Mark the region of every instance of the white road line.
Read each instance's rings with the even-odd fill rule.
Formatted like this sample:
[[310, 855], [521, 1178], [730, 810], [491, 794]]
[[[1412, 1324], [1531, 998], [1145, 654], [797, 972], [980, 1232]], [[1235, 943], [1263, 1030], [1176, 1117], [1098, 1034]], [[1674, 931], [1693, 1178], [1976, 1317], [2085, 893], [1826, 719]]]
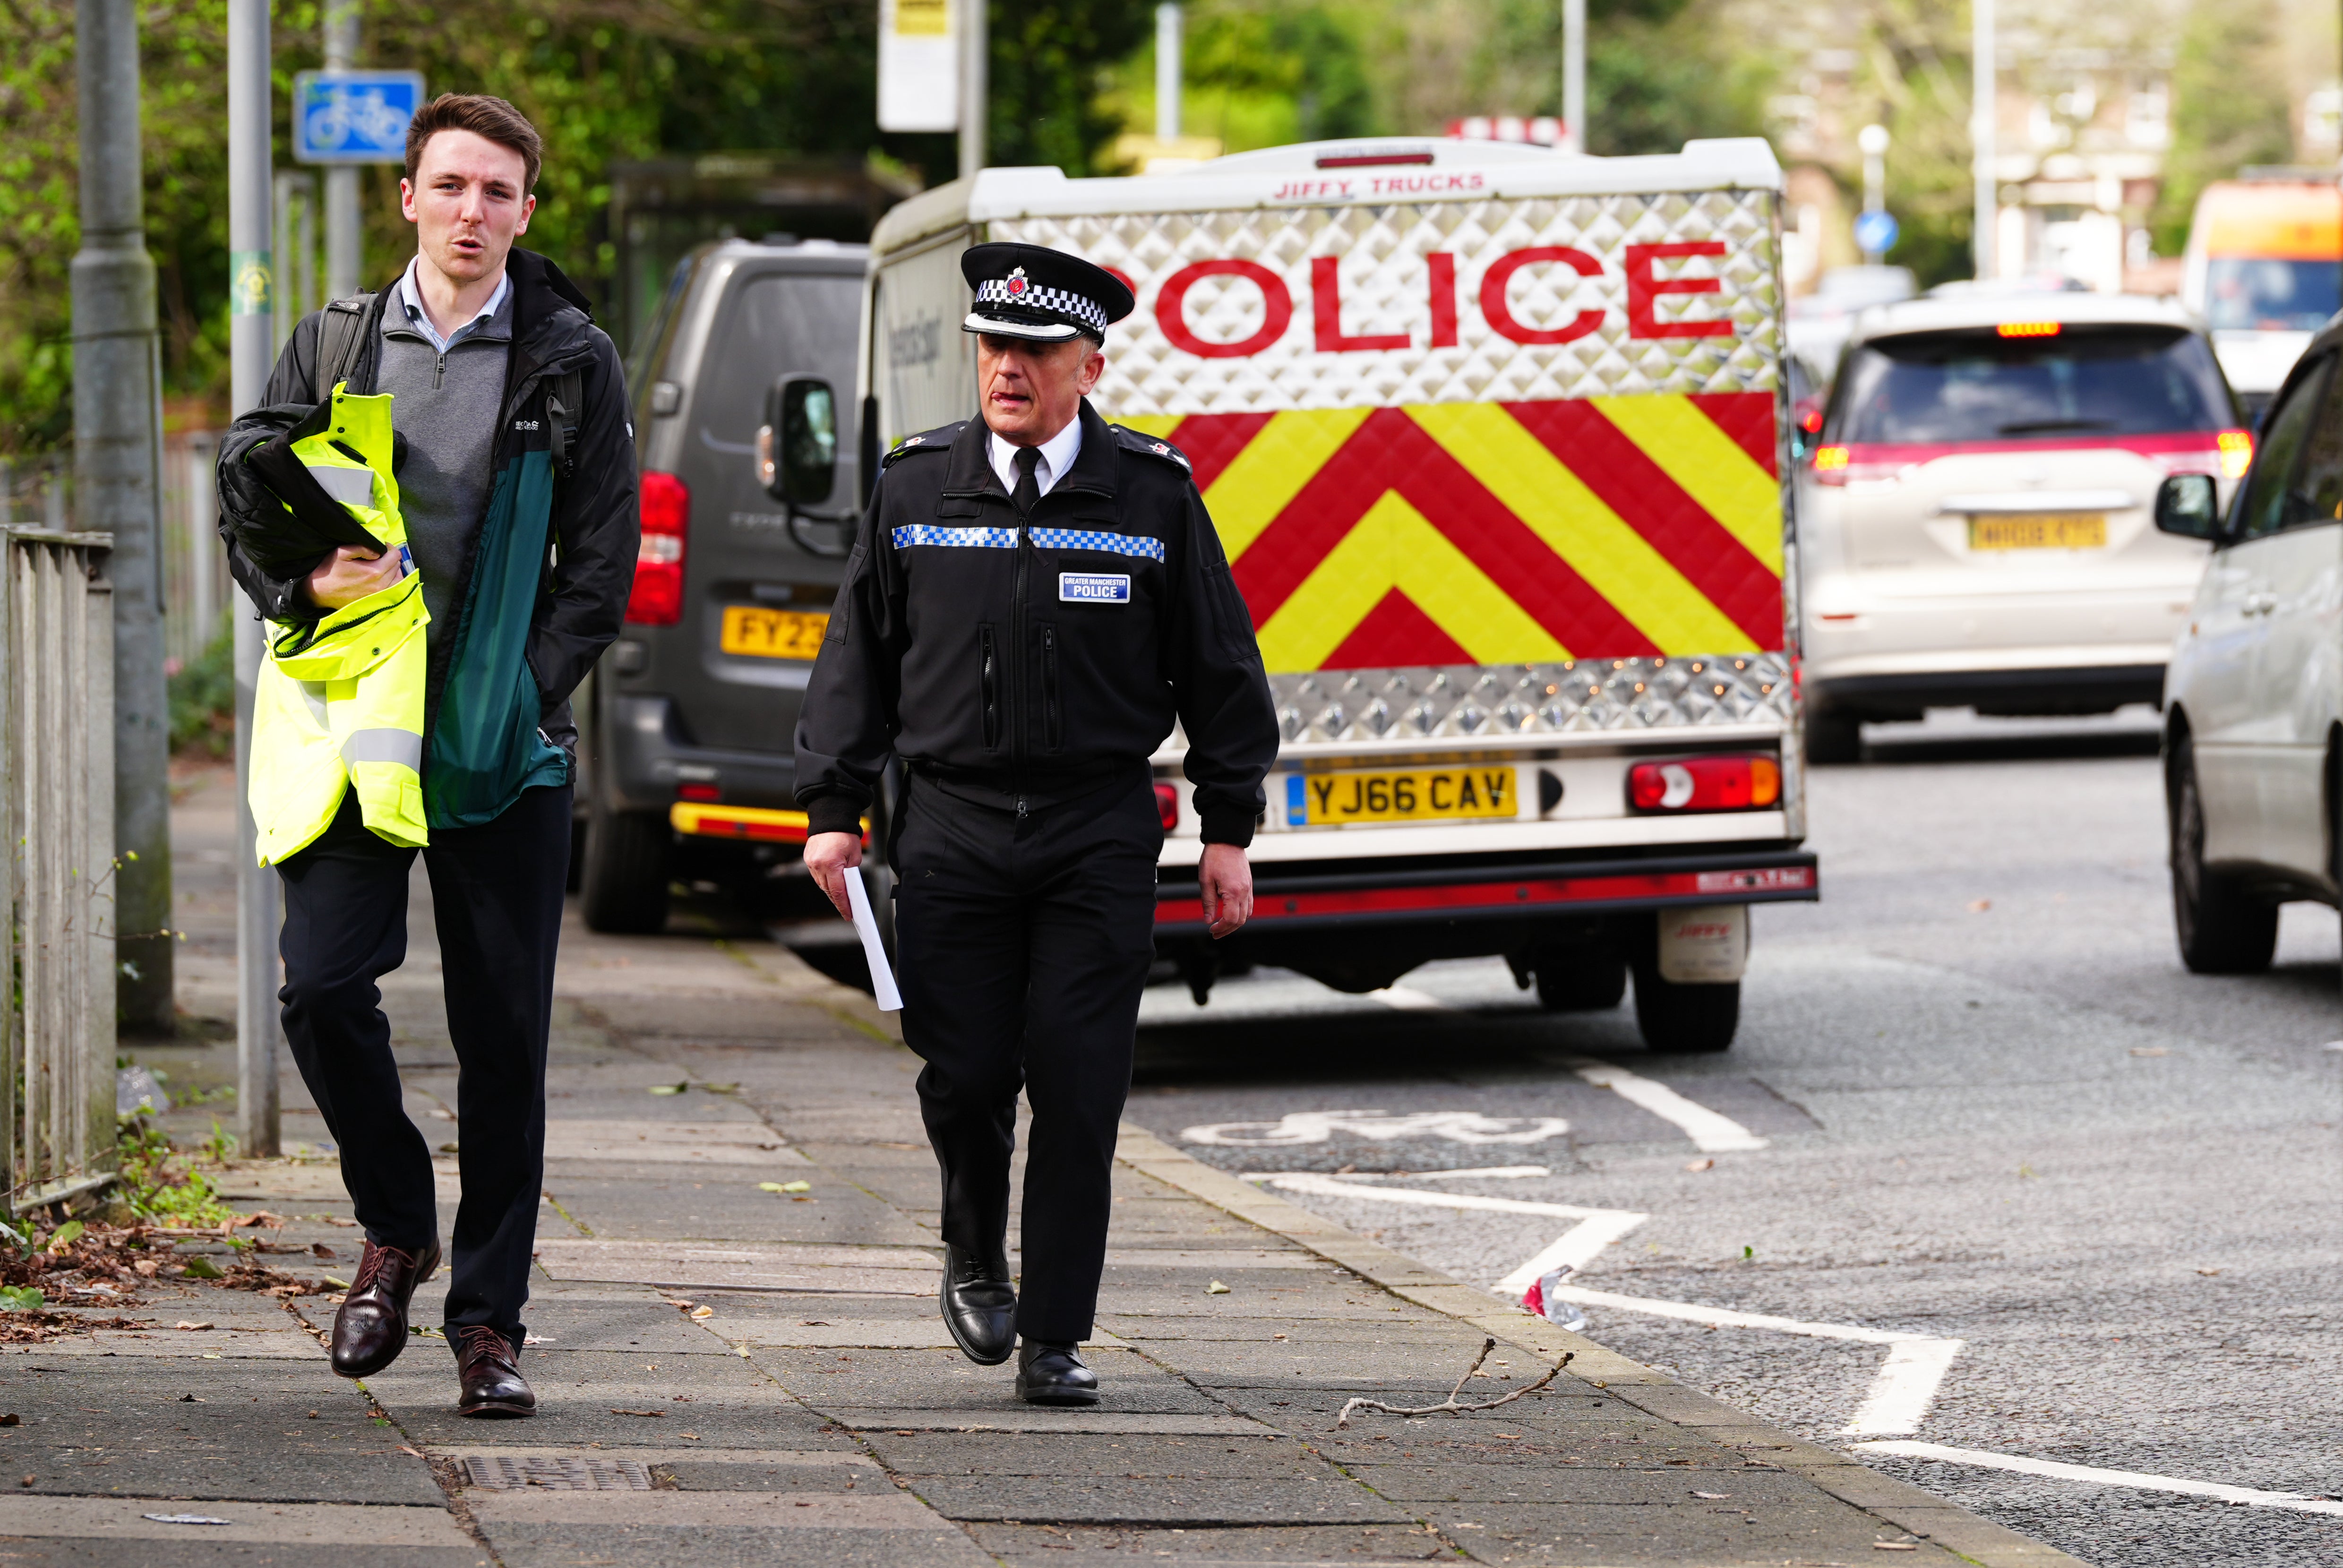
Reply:
[[1499, 1283], [1499, 1291], [1521, 1291], [1553, 1269], [1565, 1263], [1581, 1270], [1607, 1247], [1646, 1221], [1646, 1213], [1465, 1194], [1376, 1187], [1307, 1173], [1247, 1177], [1288, 1191], [1443, 1209], [1551, 1215], [1579, 1221], [1568, 1231]]
[[1519, 1179], [1527, 1179], [1549, 1176], [1552, 1172], [1549, 1167], [1539, 1165], [1513, 1166], [1455, 1170], [1404, 1171], [1404, 1179], [1414, 1180]]
[[1875, 1442], [1851, 1445], [1859, 1452], [1928, 1459], [2051, 1478], [2212, 1498], [2240, 1505], [2274, 1508], [2331, 1515], [2343, 1515], [2343, 1503], [2290, 1493], [2073, 1464], [1916, 1442]]
[[1766, 1330], [1810, 1337], [1887, 1345], [1890, 1351], [1855, 1416], [1841, 1432], [1846, 1435], [1898, 1434], [1915, 1432], [1963, 1343], [1962, 1340], [1846, 1325], [1814, 1322], [1731, 1310], [1625, 1296], [1564, 1285], [1554, 1295], [1582, 1305], [1597, 1306], [1719, 1326]]
[[[1847, 1325], [1815, 1322], [1727, 1309], [1640, 1298], [1563, 1284], [1553, 1294], [1573, 1302], [1718, 1326], [1765, 1330], [1811, 1337], [1888, 1346], [1890, 1352], [1845, 1435], [1887, 1436], [1915, 1432], [1964, 1342], [1957, 1339]], [[1557, 1216], [1578, 1221], [1569, 1231], [1497, 1283], [1498, 1293], [1522, 1291], [1558, 1266], [1583, 1271], [1603, 1251], [1648, 1220], [1646, 1213], [1476, 1195], [1374, 1186], [1321, 1174], [1254, 1172], [1242, 1178], [1290, 1191], [1421, 1207]]]
[[1595, 1058], [1570, 1058], [1570, 1064], [1580, 1078], [1595, 1086], [1610, 1089], [1625, 1100], [1682, 1129], [1703, 1152], [1755, 1151], [1768, 1148], [1768, 1141], [1718, 1112], [1700, 1105], [1665, 1085]]
[[[1768, 1140], [1754, 1134], [1733, 1120], [1700, 1105], [1665, 1085], [1595, 1058], [1571, 1058], [1571, 1064], [1579, 1077], [1595, 1086], [1611, 1089], [1624, 1098], [1682, 1129], [1703, 1152], [1746, 1151], [1768, 1148]], [[1455, 1010], [1431, 994], [1413, 988], [1394, 986], [1365, 993], [1370, 999], [1395, 1010], [1426, 1011]]]

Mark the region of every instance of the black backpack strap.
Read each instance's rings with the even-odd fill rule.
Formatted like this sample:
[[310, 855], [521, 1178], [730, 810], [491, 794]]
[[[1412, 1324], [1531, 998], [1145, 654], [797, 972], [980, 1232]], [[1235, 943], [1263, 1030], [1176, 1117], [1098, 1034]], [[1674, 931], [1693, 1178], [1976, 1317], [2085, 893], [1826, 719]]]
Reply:
[[347, 381], [357, 365], [363, 351], [363, 328], [375, 297], [372, 293], [365, 293], [329, 302], [320, 317], [316, 363], [317, 373], [315, 389], [320, 399], [329, 395], [334, 386]]
[[547, 415], [548, 422], [550, 455], [557, 476], [564, 481], [573, 476], [576, 464], [575, 453], [582, 416], [582, 369], [570, 369], [552, 380], [547, 387]]

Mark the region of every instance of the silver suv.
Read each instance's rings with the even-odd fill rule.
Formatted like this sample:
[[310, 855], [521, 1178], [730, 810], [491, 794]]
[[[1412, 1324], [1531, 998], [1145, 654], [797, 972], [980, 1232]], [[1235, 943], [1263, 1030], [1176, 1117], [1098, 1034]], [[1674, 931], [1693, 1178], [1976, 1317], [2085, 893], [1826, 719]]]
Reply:
[[794, 506], [775, 499], [769, 422], [791, 377], [854, 386], [866, 248], [819, 240], [785, 244], [726, 241], [699, 248], [680, 264], [629, 365], [641, 477], [642, 549], [623, 632], [601, 660], [579, 714], [584, 732], [583, 843], [575, 861], [586, 922], [598, 931], [655, 931], [666, 922], [669, 879], [684, 869], [720, 880], [794, 861], [805, 828], [795, 808], [792, 739], [798, 710], [850, 545], [863, 484], [850, 418], [820, 407], [833, 467], [827, 494]]

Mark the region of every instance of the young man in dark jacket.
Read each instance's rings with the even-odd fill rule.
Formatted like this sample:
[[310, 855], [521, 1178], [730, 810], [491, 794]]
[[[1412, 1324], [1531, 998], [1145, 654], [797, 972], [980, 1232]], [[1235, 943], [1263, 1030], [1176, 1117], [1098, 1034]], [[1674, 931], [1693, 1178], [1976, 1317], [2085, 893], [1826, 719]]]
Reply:
[[[445, 1332], [458, 1357], [463, 1414], [533, 1414], [536, 1400], [518, 1367], [541, 1180], [548, 1019], [569, 843], [576, 733], [568, 699], [620, 627], [639, 547], [632, 429], [618, 357], [579, 293], [548, 259], [514, 247], [534, 207], [542, 143], [518, 110], [495, 97], [445, 95], [417, 115], [407, 138], [401, 202], [417, 228], [418, 254], [394, 284], [302, 319], [276, 366], [264, 407], [239, 418], [220, 448], [220, 491], [232, 572], [267, 620], [309, 623], [400, 580], [402, 557], [343, 547], [295, 576], [273, 577], [237, 545], [237, 528], [262, 526], [277, 505], [245, 458], [345, 384], [351, 394], [392, 394], [401, 508], [428, 614], [427, 695], [419, 769], [430, 840], [426, 855], [442, 957], [450, 1037], [460, 1065], [458, 1128], [462, 1194], [455, 1220]], [[409, 1298], [440, 1259], [429, 1143], [407, 1116], [376, 980], [404, 960], [410, 849], [396, 847], [366, 828], [353, 789], [318, 838], [278, 865], [285, 891], [283, 1021], [296, 1060], [336, 1142], [367, 1248], [332, 1334], [334, 1369], [357, 1378], [387, 1367], [406, 1343]]]

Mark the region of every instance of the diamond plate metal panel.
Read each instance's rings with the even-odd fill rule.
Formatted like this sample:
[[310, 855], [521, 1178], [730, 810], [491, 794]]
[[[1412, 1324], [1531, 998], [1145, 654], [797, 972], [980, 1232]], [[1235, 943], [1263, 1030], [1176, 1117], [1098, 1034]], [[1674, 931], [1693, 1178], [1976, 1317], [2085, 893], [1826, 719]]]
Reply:
[[1711, 658], [1581, 660], [1545, 664], [1434, 667], [1328, 671], [1270, 676], [1282, 736], [1288, 743], [1457, 739], [1476, 739], [1725, 725], [1788, 729], [1793, 709], [1786, 657], [1746, 654]]
[[[1080, 254], [1130, 278], [1139, 308], [1110, 332], [1110, 364], [1094, 400], [1113, 417], [1469, 401], [1519, 401], [1643, 393], [1773, 391], [1782, 347], [1775, 196], [1765, 190], [1704, 192], [1019, 219], [989, 225], [991, 237], [1023, 240]], [[1644, 261], [1658, 280], [1715, 279], [1716, 292], [1657, 294], [1649, 309], [1658, 325], [1724, 320], [1732, 337], [1635, 337], [1630, 318], [1628, 247], [1685, 242], [1722, 244], [1722, 255]], [[1503, 286], [1503, 308], [1523, 329], [1553, 332], [1599, 311], [1599, 326], [1567, 343], [1520, 344], [1493, 327], [1481, 298], [1490, 270], [1510, 255], [1547, 246], [1567, 247], [1592, 259], [1591, 276], [1563, 261], [1520, 265]], [[1406, 347], [1320, 349], [1314, 260], [1332, 257], [1339, 284], [1338, 331], [1348, 339], [1405, 336]], [[1236, 347], [1262, 333], [1282, 306], [1286, 324], [1258, 352], [1198, 355], [1176, 345], [1162, 315], [1178, 304], [1177, 327], [1208, 346]], [[1196, 263], [1235, 261], [1267, 269], [1272, 282], [1224, 273], [1187, 278], [1183, 299], [1166, 299], [1165, 286]], [[1433, 346], [1444, 317], [1434, 310], [1435, 255], [1453, 264], [1453, 346]]]

